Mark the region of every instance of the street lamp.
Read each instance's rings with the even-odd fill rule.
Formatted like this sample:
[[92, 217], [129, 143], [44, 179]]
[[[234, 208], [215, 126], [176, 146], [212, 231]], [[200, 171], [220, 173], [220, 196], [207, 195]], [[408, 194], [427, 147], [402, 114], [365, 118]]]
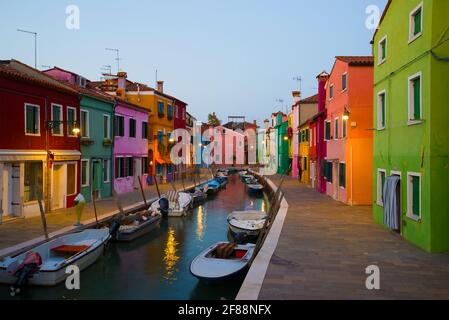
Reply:
[[343, 115], [343, 120], [349, 120], [350, 112], [348, 111], [346, 107], [345, 107]]

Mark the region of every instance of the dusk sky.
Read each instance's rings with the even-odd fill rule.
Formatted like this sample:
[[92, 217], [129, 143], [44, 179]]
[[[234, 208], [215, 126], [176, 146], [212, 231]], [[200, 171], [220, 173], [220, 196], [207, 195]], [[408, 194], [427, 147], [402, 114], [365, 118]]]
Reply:
[[[158, 80], [165, 80], [165, 91], [188, 103], [188, 111], [201, 120], [206, 120], [209, 112], [215, 111], [221, 119], [226, 121], [228, 115], [246, 115], [248, 121], [257, 120], [259, 124], [274, 111], [281, 109], [281, 104], [275, 100], [282, 98], [285, 106], [292, 103], [291, 91], [299, 88], [299, 83], [292, 79], [301, 75], [303, 97], [315, 94], [317, 89], [315, 76], [324, 69], [330, 72], [335, 55], [371, 55], [370, 41], [374, 31], [365, 26], [367, 5], [377, 5], [382, 12], [387, 0], [347, 0], [343, 1], [327, 0], [318, 1], [292, 0], [285, 1], [261, 0], [202, 1], [198, 0], [136, 1], [49, 1], [3, 1], [0, 13], [0, 59], [16, 59], [34, 67], [34, 36], [16, 32], [19, 28], [38, 32], [38, 66], [58, 66], [80, 74], [91, 80], [99, 80], [103, 65], [111, 65], [113, 72], [117, 70], [114, 53], [104, 49], [108, 47], [120, 49], [122, 71], [128, 72], [128, 79], [155, 86], [155, 70], [158, 69]], [[70, 4], [80, 8], [80, 30], [70, 30], [66, 28], [66, 8]]]

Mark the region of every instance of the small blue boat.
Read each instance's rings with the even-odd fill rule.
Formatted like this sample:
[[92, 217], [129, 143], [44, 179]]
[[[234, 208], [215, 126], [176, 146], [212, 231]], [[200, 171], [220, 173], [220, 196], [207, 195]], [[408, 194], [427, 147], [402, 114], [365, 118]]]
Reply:
[[207, 182], [201, 186], [203, 192], [205, 192], [209, 195], [212, 195], [217, 194], [221, 187], [221, 183], [215, 179], [214, 179]]

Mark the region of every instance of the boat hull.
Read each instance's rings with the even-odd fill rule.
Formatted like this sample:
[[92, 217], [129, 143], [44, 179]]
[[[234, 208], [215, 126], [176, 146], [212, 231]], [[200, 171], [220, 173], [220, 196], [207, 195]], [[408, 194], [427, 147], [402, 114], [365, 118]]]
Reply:
[[[67, 267], [73, 265], [77, 266], [81, 272], [93, 264], [103, 255], [107, 241], [106, 239], [102, 244], [93, 249], [91, 252], [87, 252], [76, 260], [69, 264], [65, 265], [59, 269], [54, 271], [40, 271], [34, 274], [29, 280], [28, 284], [32, 286], [54, 286], [66, 280], [69, 275], [66, 272]], [[0, 283], [8, 284], [11, 285], [15, 283], [17, 279], [16, 277], [10, 274], [3, 267], [0, 271]]]
[[134, 240], [147, 234], [153, 230], [158, 226], [160, 222], [161, 216], [155, 216], [157, 217], [152, 217], [147, 221], [136, 227], [131, 229], [119, 230], [116, 241], [119, 242], [129, 242]]

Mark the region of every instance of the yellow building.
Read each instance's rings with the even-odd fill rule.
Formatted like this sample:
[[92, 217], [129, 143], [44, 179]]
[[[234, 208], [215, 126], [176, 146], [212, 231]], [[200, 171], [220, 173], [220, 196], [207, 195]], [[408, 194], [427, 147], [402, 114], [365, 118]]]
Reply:
[[309, 122], [307, 121], [299, 126], [298, 130], [299, 152], [299, 168], [298, 168], [300, 180], [301, 183], [309, 184], [310, 182], [310, 135]]
[[158, 81], [156, 90], [144, 84], [128, 81], [126, 72], [119, 72], [116, 77], [111, 77], [103, 82], [93, 83], [93, 85], [97, 86], [108, 93], [120, 96], [130, 102], [149, 110], [148, 133], [148, 154], [149, 176], [156, 174], [159, 178], [158, 182], [166, 182], [172, 180], [173, 166], [170, 157], [170, 153], [171, 147], [174, 141], [169, 137], [174, 130], [174, 108], [175, 98], [164, 93], [163, 85], [163, 81]]

